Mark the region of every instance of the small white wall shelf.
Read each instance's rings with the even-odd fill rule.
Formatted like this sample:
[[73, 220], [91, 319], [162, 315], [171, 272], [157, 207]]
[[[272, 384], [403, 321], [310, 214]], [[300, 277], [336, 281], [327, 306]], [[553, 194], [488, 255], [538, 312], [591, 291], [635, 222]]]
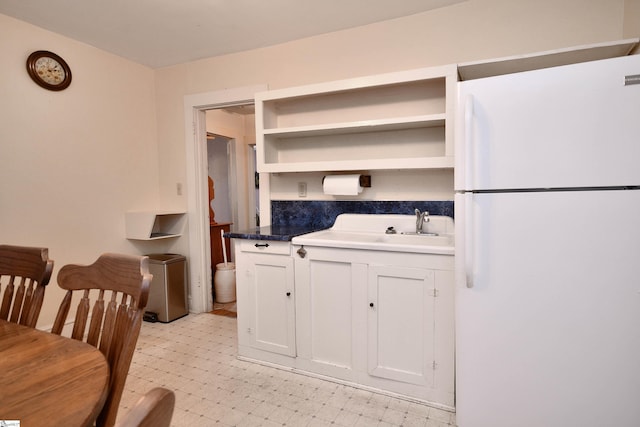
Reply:
[[134, 240], [155, 240], [178, 237], [182, 234], [186, 220], [186, 212], [150, 211], [138, 211], [136, 212], [128, 212], [125, 214], [126, 238]]

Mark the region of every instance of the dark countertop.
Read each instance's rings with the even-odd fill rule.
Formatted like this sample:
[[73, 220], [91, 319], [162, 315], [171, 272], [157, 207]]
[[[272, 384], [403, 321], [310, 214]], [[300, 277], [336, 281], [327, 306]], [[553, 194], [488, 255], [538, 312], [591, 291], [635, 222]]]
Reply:
[[257, 240], [290, 241], [294, 237], [327, 228], [328, 227], [317, 226], [295, 226], [274, 225], [270, 226], [266, 226], [243, 231], [239, 231], [224, 233], [224, 237], [231, 238]]

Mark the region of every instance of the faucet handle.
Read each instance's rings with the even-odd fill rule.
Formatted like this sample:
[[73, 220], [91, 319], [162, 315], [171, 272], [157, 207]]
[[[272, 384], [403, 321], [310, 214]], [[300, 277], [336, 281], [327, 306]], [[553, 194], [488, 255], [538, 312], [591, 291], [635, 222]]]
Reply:
[[418, 220], [424, 220], [428, 221], [429, 219], [429, 212], [427, 211], [422, 212], [417, 208], [415, 208], [415, 213], [417, 217]]
[[416, 216], [416, 233], [418, 234], [422, 234], [423, 230], [423, 225], [425, 222], [429, 222], [429, 215], [428, 211], [420, 212], [420, 210], [416, 208], [415, 210]]

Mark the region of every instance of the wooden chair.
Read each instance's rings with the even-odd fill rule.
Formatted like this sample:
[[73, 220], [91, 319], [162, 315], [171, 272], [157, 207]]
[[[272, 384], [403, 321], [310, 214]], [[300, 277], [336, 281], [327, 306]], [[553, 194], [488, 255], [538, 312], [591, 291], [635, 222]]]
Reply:
[[[81, 295], [75, 316], [71, 338], [84, 341], [100, 349], [105, 356], [110, 366], [110, 381], [108, 394], [103, 408], [96, 422], [98, 427], [114, 425], [125, 382], [138, 338], [145, 306], [147, 302], [150, 284], [152, 277], [148, 269], [148, 257], [113, 254], [103, 254], [91, 266], [67, 265], [61, 268], [57, 277], [59, 286], [67, 291], [61, 304], [51, 333], [61, 335], [69, 312], [74, 291]], [[91, 298], [93, 297], [93, 307], [90, 314]]]
[[6, 320], [35, 328], [41, 309], [46, 287], [50, 280], [54, 262], [48, 258], [48, 249], [46, 248], [0, 245], [0, 294], [4, 286], [4, 294], [0, 306], [0, 319]]
[[159, 387], [153, 389], [140, 398], [134, 407], [118, 422], [117, 427], [169, 427], [171, 422], [175, 404], [175, 395], [173, 391]]

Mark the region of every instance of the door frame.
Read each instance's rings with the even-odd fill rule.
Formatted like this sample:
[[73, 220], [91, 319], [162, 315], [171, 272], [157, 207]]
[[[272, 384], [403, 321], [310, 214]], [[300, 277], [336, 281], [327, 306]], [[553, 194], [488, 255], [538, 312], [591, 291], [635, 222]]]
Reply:
[[206, 122], [205, 111], [208, 110], [255, 103], [255, 93], [268, 90], [268, 86], [264, 84], [189, 95], [184, 96], [187, 196], [187, 202], [189, 262], [190, 311], [198, 313], [212, 310], [213, 306], [211, 289], [212, 277], [211, 268], [207, 268], [210, 257], [208, 209], [207, 164], [206, 139]]

